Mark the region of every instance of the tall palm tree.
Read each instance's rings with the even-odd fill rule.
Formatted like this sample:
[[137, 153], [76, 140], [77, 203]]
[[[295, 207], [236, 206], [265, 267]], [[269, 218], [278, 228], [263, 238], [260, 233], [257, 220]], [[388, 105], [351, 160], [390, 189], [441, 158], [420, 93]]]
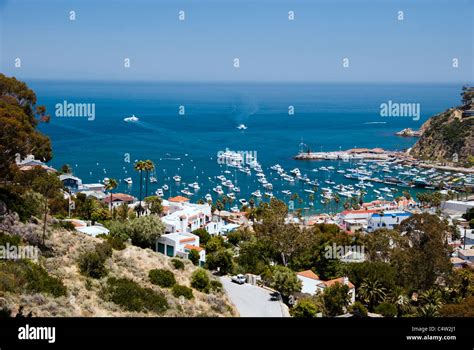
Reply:
[[142, 195], [142, 182], [143, 178], [142, 174], [145, 169], [145, 162], [140, 160], [134, 164], [134, 170], [138, 171], [140, 175], [140, 192], [139, 201], [138, 216], [140, 216], [142, 208], [141, 209]]
[[333, 197], [333, 199], [336, 204], [336, 211], [338, 211], [339, 207], [340, 200], [340, 196], [336, 193]]
[[113, 178], [110, 178], [105, 184], [105, 189], [110, 192], [110, 211], [112, 212], [112, 192], [116, 187], [117, 189], [118, 184], [117, 180]]
[[148, 190], [149, 174], [151, 170], [152, 172], [155, 168], [155, 167], [154, 163], [150, 160], [146, 160], [145, 162], [144, 160], [144, 169], [146, 172], [146, 182], [145, 197], [149, 196], [148, 195]]
[[365, 279], [362, 283], [359, 289], [359, 298], [369, 305], [369, 309], [372, 309], [377, 305], [385, 299], [386, 293], [385, 289], [378, 280], [372, 279]]

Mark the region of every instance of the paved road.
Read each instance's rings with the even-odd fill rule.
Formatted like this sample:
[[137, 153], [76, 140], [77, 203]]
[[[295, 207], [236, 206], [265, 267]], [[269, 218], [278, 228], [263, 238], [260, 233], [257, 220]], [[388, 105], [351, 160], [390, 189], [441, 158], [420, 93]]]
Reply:
[[265, 289], [255, 286], [245, 283], [247, 284], [240, 285], [232, 282], [230, 278], [225, 276], [221, 277], [221, 281], [227, 294], [239, 312], [241, 317], [283, 317], [282, 307], [279, 301], [271, 300], [271, 292]]

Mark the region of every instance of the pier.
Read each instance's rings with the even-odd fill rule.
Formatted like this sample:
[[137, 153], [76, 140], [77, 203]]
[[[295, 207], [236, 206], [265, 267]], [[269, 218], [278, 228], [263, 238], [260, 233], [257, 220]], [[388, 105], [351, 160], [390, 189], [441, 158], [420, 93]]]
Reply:
[[384, 150], [380, 148], [369, 149], [365, 148], [356, 148], [348, 150], [342, 151], [320, 152], [301, 152], [297, 154], [294, 158], [296, 160], [368, 160], [387, 161], [395, 158], [395, 152], [389, 152]]

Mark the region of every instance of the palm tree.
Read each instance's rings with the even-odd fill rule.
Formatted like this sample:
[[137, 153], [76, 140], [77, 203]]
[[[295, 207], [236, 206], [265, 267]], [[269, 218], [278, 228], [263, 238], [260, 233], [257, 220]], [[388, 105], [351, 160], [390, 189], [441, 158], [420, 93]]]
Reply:
[[148, 195], [148, 188], [149, 176], [149, 172], [154, 170], [155, 168], [155, 167], [154, 163], [150, 160], [146, 160], [145, 162], [144, 160], [144, 169], [146, 172], [146, 182], [145, 197], [149, 196]]
[[336, 204], [336, 211], [338, 211], [338, 209], [340, 201], [340, 196], [336, 193], [333, 197], [333, 199]]
[[111, 178], [106, 182], [105, 187], [105, 189], [110, 192], [110, 210], [112, 213], [112, 192], [118, 185], [117, 179]]
[[442, 306], [442, 296], [440, 291], [436, 289], [432, 288], [428, 290], [427, 290], [420, 295], [419, 299], [421, 304], [424, 305], [428, 305], [426, 304], [432, 305], [439, 308]]
[[145, 162], [140, 160], [141, 161], [137, 161], [134, 165], [134, 170], [139, 171], [140, 175], [140, 192], [139, 201], [138, 216], [140, 216], [141, 212], [142, 191], [142, 182], [143, 178], [142, 174], [145, 169]]
[[383, 301], [386, 295], [386, 290], [381, 284], [378, 280], [369, 279], [365, 279], [361, 285], [359, 289], [359, 298], [369, 305], [369, 309], [373, 310], [371, 309], [378, 304]]
[[438, 316], [439, 307], [435, 306], [437, 305], [430, 304], [426, 304], [418, 309], [418, 311], [417, 316], [422, 317], [434, 317]]

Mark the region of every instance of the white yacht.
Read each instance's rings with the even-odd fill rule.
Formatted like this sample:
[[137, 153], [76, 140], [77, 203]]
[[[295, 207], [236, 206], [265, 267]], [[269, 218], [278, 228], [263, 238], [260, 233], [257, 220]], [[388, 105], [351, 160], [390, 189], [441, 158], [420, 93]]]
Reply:
[[213, 188], [213, 191], [220, 195], [224, 194], [224, 193], [221, 186], [216, 186], [217, 187]]
[[162, 197], [164, 196], [163, 189], [159, 188], [160, 189], [157, 189], [155, 193], [158, 197]]
[[286, 195], [291, 195], [291, 191], [287, 190], [282, 190], [282, 193]]
[[205, 197], [206, 201], [208, 202], [212, 202], [212, 196], [210, 194], [206, 194]]
[[173, 175], [173, 180], [176, 182], [180, 182], [181, 181], [181, 177], [179, 175], [175, 175], [174, 177]]
[[239, 199], [239, 203], [240, 201], [241, 205], [246, 206], [248, 205], [248, 201], [247, 203], [246, 199]]
[[254, 196], [258, 198], [262, 197], [262, 195], [260, 191], [261, 190], [257, 190], [253, 192], [252, 191], [252, 196]]
[[223, 182], [222, 181], [222, 185], [227, 187], [231, 189], [232, 188], [235, 186], [233, 185], [231, 180], [227, 180]]
[[242, 130], [246, 130], [247, 128], [248, 127], [243, 124], [240, 124], [237, 128], [237, 129]]
[[129, 183], [129, 185], [133, 183], [133, 181], [131, 177], [127, 177], [129, 178], [125, 178], [124, 180], [128, 185]]
[[167, 191], [169, 188], [170, 187], [166, 184], [162, 186], [162, 189], [165, 191]]
[[239, 193], [240, 192], [240, 188], [239, 187], [235, 187], [234, 185], [233, 191]]
[[188, 187], [193, 188], [195, 190], [199, 190], [200, 188], [199, 184], [197, 182], [193, 182], [195, 183], [188, 184]]
[[128, 117], [124, 118], [124, 121], [127, 122], [136, 122], [140, 119], [138, 118], [134, 115], [130, 116], [132, 117]]
[[189, 196], [193, 195], [193, 193], [192, 193], [186, 189], [184, 189], [180, 191], [182, 193]]
[[149, 179], [150, 183], [156, 183], [158, 181], [156, 177], [152, 176], [151, 175]]

